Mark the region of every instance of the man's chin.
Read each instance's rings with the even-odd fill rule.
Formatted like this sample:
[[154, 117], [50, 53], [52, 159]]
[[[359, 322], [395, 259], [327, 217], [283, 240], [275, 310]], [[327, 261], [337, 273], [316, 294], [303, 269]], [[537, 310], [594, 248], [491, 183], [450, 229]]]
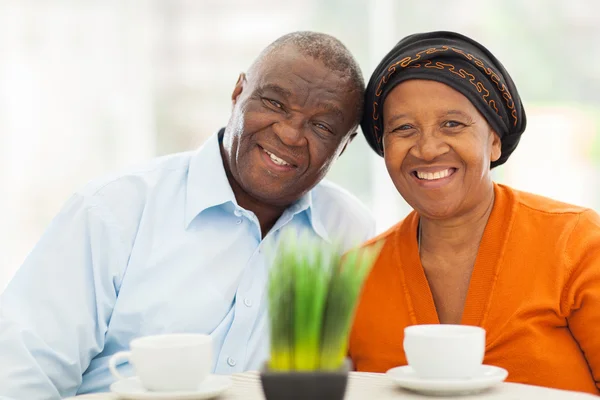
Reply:
[[299, 176], [296, 176], [291, 179], [279, 179], [268, 176], [254, 176], [250, 175], [247, 179], [243, 179], [243, 188], [246, 194], [252, 198], [253, 202], [268, 206], [280, 207], [284, 208], [294, 203], [311, 189], [306, 189], [306, 180]]
[[268, 206], [279, 207], [285, 208], [292, 204], [302, 196], [300, 195], [294, 195], [282, 194], [281, 191], [274, 190], [272, 191], [263, 191], [250, 193], [255, 200], [260, 203]]

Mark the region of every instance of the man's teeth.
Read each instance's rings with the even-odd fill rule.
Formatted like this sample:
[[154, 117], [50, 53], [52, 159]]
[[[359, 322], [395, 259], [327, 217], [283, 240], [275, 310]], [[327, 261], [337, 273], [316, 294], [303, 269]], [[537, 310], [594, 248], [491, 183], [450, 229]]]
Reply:
[[278, 165], [283, 166], [291, 166], [290, 164], [266, 150], [263, 149], [270, 157], [273, 162]]
[[446, 170], [435, 172], [434, 173], [430, 172], [423, 172], [417, 171], [416, 173], [418, 178], [424, 180], [432, 180], [441, 179], [446, 177], [450, 175], [451, 171], [450, 169], [446, 169]]

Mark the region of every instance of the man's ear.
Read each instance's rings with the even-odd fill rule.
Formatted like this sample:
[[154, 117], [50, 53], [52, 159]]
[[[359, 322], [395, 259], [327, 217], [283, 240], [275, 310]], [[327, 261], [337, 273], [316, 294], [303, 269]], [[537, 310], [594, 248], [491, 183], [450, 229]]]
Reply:
[[343, 154], [347, 147], [352, 141], [355, 137], [356, 137], [357, 133], [356, 131], [349, 135], [349, 137], [344, 145], [344, 146], [341, 152], [340, 151], [340, 156]]
[[241, 72], [239, 76], [233, 91], [231, 99], [232, 99], [232, 106], [235, 106], [237, 102], [238, 98], [242, 92], [246, 83], [246, 77], [245, 73]]

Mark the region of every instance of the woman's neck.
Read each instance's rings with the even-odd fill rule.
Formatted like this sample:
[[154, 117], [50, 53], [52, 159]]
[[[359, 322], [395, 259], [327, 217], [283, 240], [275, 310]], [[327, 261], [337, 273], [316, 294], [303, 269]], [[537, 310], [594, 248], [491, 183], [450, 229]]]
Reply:
[[485, 200], [478, 203], [479, 206], [474, 208], [469, 212], [450, 219], [429, 219], [425, 217], [420, 217], [419, 228], [419, 244], [421, 254], [426, 253], [434, 255], [438, 257], [450, 257], [455, 256], [462, 257], [476, 255], [482, 237], [494, 204], [494, 191], [492, 186]]

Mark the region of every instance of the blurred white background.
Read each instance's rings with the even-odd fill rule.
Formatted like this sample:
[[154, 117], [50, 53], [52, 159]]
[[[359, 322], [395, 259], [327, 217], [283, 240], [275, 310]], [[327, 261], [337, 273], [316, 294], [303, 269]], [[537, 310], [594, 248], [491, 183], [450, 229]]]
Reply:
[[[481, 41], [503, 62], [515, 80], [526, 105], [530, 123], [520, 145], [506, 166], [494, 172], [496, 179], [522, 189], [600, 210], [600, 10], [600, 2], [593, 0], [507, 0], [499, 1], [437, 0], [297, 0], [0, 0], [0, 260], [0, 292], [69, 195], [89, 180], [155, 156], [195, 148], [226, 123], [230, 108], [230, 94], [239, 73], [246, 69], [260, 50], [280, 35], [296, 30], [318, 30], [341, 38], [361, 63], [366, 80], [382, 56], [401, 38], [412, 33], [433, 30], [455, 30]], [[360, 136], [331, 171], [329, 178], [348, 188], [374, 210], [380, 232], [395, 223], [409, 211], [390, 182], [382, 162]]]

